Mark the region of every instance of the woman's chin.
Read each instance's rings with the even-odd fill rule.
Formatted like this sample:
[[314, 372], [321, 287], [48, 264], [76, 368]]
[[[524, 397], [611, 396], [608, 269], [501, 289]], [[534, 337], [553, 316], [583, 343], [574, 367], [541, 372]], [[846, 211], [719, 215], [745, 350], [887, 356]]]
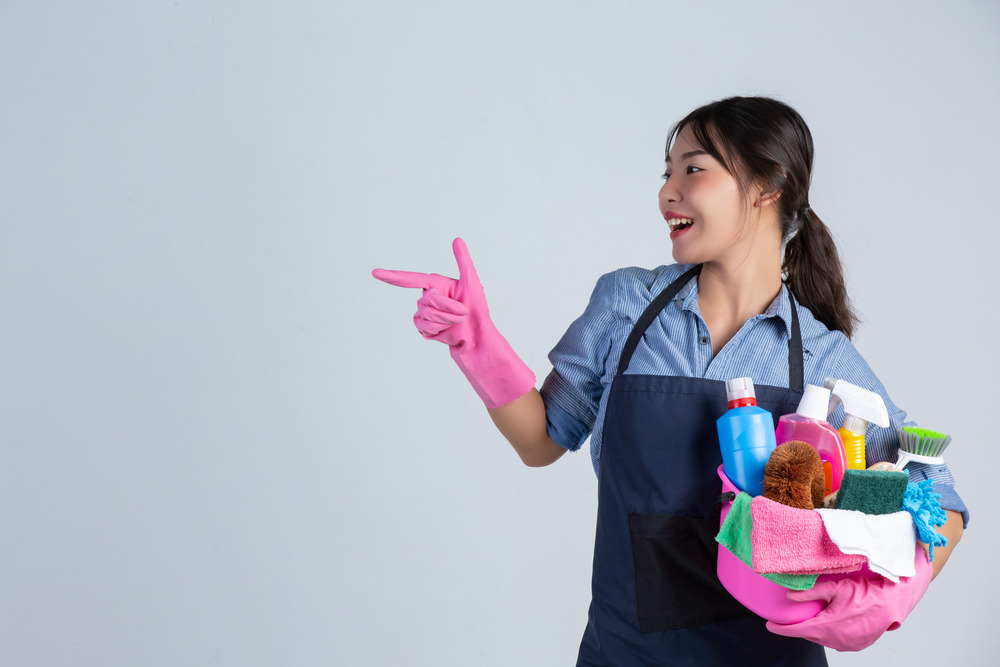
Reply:
[[700, 263], [697, 260], [690, 251], [682, 248], [679, 248], [677, 244], [674, 244], [672, 250], [672, 256], [675, 262], [679, 264], [695, 264]]

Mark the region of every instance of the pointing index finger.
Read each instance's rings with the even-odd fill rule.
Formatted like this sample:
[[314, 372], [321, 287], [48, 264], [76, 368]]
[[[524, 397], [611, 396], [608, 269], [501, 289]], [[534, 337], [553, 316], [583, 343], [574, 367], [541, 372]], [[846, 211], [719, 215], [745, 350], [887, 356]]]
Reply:
[[447, 287], [444, 283], [451, 280], [437, 274], [380, 269], [376, 269], [371, 272], [373, 277], [383, 282], [396, 286], [407, 288], [429, 289], [435, 287], [442, 291], [446, 291]]
[[384, 269], [376, 269], [372, 271], [372, 276], [381, 281], [396, 286], [410, 288], [430, 288], [429, 275], [427, 274], [415, 272], [388, 270]]

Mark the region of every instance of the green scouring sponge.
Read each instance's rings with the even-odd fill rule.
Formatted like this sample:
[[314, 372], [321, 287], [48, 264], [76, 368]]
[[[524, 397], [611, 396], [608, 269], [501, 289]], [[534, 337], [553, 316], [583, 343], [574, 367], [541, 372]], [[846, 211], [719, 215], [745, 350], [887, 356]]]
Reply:
[[836, 508], [860, 511], [869, 514], [888, 514], [900, 511], [909, 479], [905, 472], [898, 471], [846, 469], [836, 499]]

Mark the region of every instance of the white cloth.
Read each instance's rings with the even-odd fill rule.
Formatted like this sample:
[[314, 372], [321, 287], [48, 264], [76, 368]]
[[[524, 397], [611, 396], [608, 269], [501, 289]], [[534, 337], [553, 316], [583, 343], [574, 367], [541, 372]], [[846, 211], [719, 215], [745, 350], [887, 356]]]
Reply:
[[847, 554], [860, 554], [868, 558], [869, 569], [898, 584], [899, 577], [910, 577], [915, 575], [914, 555], [916, 540], [916, 532], [911, 515], [906, 511], [880, 515], [873, 515], [853, 510], [829, 509], [818, 509], [828, 534], [841, 551]]

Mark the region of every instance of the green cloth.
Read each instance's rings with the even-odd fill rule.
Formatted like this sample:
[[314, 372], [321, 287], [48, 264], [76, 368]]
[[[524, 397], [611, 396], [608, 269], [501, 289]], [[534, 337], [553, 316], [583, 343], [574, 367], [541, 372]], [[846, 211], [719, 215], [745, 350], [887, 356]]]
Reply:
[[898, 471], [848, 469], [845, 473], [838, 491], [835, 506], [838, 509], [854, 510], [873, 515], [892, 514], [901, 510], [909, 479], [908, 473]]
[[[716, 539], [719, 544], [726, 548], [753, 570], [751, 537], [753, 526], [753, 521], [751, 511], [751, 498], [746, 492], [739, 492], [731, 507], [727, 516], [721, 527]], [[818, 574], [805, 575], [774, 573], [767, 573], [759, 575], [774, 583], [792, 590], [806, 590], [814, 587]]]

